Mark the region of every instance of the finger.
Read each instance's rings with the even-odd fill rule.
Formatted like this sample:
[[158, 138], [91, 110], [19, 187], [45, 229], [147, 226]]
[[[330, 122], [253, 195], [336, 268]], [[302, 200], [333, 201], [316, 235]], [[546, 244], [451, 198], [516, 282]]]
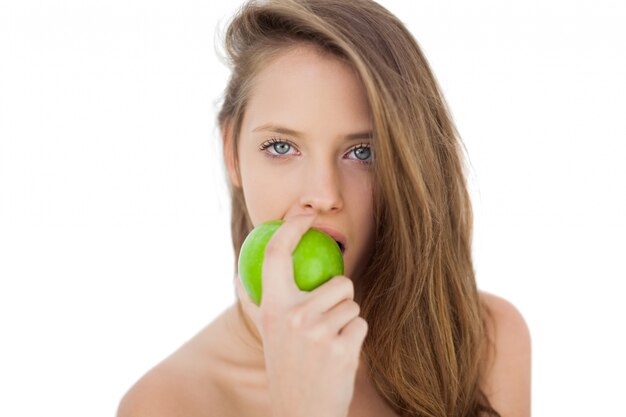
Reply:
[[298, 215], [285, 220], [267, 243], [262, 268], [262, 280], [263, 294], [261, 298], [261, 303], [293, 303], [302, 292], [298, 287], [294, 279], [292, 255], [305, 232], [310, 228], [316, 216], [317, 215]]
[[360, 314], [360, 306], [355, 302], [351, 300], [345, 300], [336, 306], [323, 315], [324, 326], [334, 335], [339, 334], [341, 330]]
[[306, 299], [305, 304], [307, 310], [316, 312], [325, 313], [345, 300], [353, 300], [354, 296], [354, 285], [351, 279], [343, 275], [339, 275], [332, 278], [314, 290], [306, 294]]
[[358, 316], [352, 320], [345, 326], [340, 330], [339, 338], [347, 342], [349, 345], [357, 347], [360, 349], [368, 331], [368, 325], [366, 321], [362, 317]]

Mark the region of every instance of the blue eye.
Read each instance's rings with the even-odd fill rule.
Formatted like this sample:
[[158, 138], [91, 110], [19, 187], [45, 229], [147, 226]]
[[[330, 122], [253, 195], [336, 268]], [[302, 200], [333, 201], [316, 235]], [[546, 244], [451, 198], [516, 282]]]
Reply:
[[280, 154], [282, 155], [287, 153], [291, 147], [292, 146], [287, 143], [275, 143], [274, 146], [274, 150]]
[[[355, 152], [355, 154], [359, 160], [361, 162], [365, 163], [369, 163], [371, 162], [371, 146], [366, 144], [360, 144], [350, 150], [350, 152]], [[360, 159], [362, 155], [364, 159]]]
[[[290, 148], [295, 147], [290, 141], [278, 138], [272, 138], [264, 143], [258, 148], [262, 151], [264, 151], [267, 156], [271, 158], [281, 158], [288, 154]], [[355, 146], [348, 151], [348, 154], [353, 152], [357, 158], [356, 161], [362, 164], [370, 165], [372, 161], [371, 156], [371, 145], [364, 143]], [[270, 147], [276, 152], [276, 154], [265, 150]]]
[[282, 155], [286, 155], [293, 146], [289, 142], [282, 139], [275, 138], [271, 138], [271, 139], [263, 143], [259, 148], [259, 150], [263, 151], [271, 146], [276, 153], [267, 152], [268, 155], [273, 158], [278, 158]]

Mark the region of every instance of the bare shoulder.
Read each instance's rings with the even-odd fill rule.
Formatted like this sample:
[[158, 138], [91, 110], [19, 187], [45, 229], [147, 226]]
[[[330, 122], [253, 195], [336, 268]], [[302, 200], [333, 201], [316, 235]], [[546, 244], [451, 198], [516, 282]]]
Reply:
[[163, 417], [188, 416], [208, 416], [207, 401], [193, 394], [193, 386], [186, 375], [181, 375], [180, 371], [163, 366], [157, 366], [144, 375], [140, 380], [135, 383], [122, 399], [118, 408], [117, 417], [142, 417], [146, 416]]
[[211, 352], [207, 350], [205, 340], [212, 327], [211, 323], [167, 358], [151, 369], [136, 382], [126, 393], [120, 401], [117, 412], [117, 417], [174, 417], [179, 416], [192, 417], [226, 416], [221, 408], [220, 385], [211, 370], [212, 366]]
[[480, 292], [480, 297], [488, 312], [488, 335], [493, 344], [493, 349], [490, 355], [483, 388], [492, 405], [501, 415], [509, 417], [525, 417], [530, 416], [531, 372], [531, 342], [529, 329], [523, 317], [519, 311], [513, 304], [501, 297], [484, 292]]

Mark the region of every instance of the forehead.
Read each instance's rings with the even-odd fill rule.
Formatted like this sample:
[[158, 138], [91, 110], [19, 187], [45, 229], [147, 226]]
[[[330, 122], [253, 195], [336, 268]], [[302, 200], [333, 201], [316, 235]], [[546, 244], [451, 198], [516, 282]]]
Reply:
[[248, 103], [249, 119], [251, 123], [262, 123], [275, 120], [265, 120], [269, 118], [283, 118], [287, 122], [297, 123], [299, 119], [305, 125], [313, 119], [320, 118], [336, 122], [341, 119], [347, 124], [364, 124], [371, 119], [366, 93], [356, 72], [351, 66], [335, 57], [322, 54], [312, 47], [303, 46], [287, 50], [265, 65], [258, 74], [254, 82]]

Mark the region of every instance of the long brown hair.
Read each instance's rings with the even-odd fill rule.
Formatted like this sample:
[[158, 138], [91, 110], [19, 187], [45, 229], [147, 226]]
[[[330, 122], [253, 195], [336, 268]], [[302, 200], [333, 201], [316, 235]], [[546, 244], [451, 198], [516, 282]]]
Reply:
[[[352, 66], [364, 86], [373, 118], [373, 178], [375, 247], [364, 271], [357, 281], [361, 314], [370, 327], [361, 352], [374, 385], [384, 400], [401, 416], [478, 416], [484, 414], [498, 415], [481, 389], [490, 343], [487, 337], [487, 310], [479, 299], [471, 256], [473, 214], [467, 187], [462, 144], [436, 80], [418, 44], [402, 22], [380, 5], [370, 0], [271, 0], [246, 2], [230, 22], [224, 39], [228, 62], [232, 72], [218, 117], [219, 128], [232, 139], [224, 143], [226, 159], [238, 160], [237, 145], [241, 124], [255, 76], [270, 61], [289, 48], [306, 43]], [[232, 205], [231, 229], [236, 261], [242, 244], [253, 226], [247, 211], [242, 189], [229, 183]]]

